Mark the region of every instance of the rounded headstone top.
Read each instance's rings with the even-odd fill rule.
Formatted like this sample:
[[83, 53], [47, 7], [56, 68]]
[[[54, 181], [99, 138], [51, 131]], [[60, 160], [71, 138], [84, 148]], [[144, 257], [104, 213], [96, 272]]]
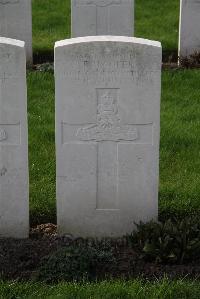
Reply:
[[20, 40], [13, 39], [4, 37], [0, 37], [0, 44], [4, 44], [9, 45], [20, 47], [22, 48], [25, 47], [25, 42]]
[[120, 36], [111, 36], [105, 35], [107, 36], [92, 36], [80, 37], [62, 40], [55, 43], [55, 48], [69, 45], [82, 43], [99, 42], [116, 42], [127, 43], [138, 44], [156, 47], [161, 48], [161, 43], [157, 41], [154, 41], [146, 39], [132, 37]]

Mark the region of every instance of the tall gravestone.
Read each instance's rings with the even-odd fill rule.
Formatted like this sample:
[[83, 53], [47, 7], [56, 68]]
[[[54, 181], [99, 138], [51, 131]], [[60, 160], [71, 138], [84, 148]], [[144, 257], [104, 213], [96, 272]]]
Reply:
[[103, 36], [99, 37], [92, 37], [78, 38], [57, 42], [55, 46], [56, 113], [57, 180], [57, 206], [58, 226], [60, 233], [71, 233], [77, 236], [90, 237], [117, 237], [130, 232], [134, 226], [134, 222], [146, 221], [157, 217], [158, 203], [158, 180], [160, 109], [161, 49], [160, 43], [146, 40], [127, 37]]
[[194, 53], [194, 52], [199, 51], [200, 51], [200, 0], [181, 0], [180, 5], [180, 18], [179, 39], [179, 57], [184, 57]]
[[0, 38], [0, 237], [5, 237], [24, 238], [28, 236], [29, 226], [28, 182], [28, 157], [27, 134], [27, 106], [26, 83], [26, 62], [24, 42], [5, 38]]
[[28, 63], [32, 63], [32, 19], [31, 4], [31, 0], [0, 0], [0, 36], [4, 36], [4, 37], [16, 39], [20, 40], [25, 41], [27, 61]]
[[86, 36], [105, 35], [133, 36], [134, 32], [134, 0], [71, 0], [71, 6], [72, 10], [71, 16], [72, 37], [76, 37]]

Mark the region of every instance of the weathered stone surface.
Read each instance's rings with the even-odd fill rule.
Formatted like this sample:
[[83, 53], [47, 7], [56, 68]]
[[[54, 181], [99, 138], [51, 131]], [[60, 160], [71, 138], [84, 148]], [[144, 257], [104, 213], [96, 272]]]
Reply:
[[146, 40], [126, 37], [102, 36], [97, 37], [74, 38], [74, 39], [57, 42], [55, 46], [56, 113], [57, 180], [57, 199], [58, 225], [60, 233], [70, 233], [77, 236], [102, 237], [110, 236], [115, 237], [131, 232], [135, 223], [141, 220], [146, 221], [156, 217], [158, 208], [158, 179], [160, 107], [161, 49], [160, 43]]
[[87, 36], [104, 35], [133, 36], [134, 32], [134, 0], [71, 0], [72, 14], [72, 36], [75, 37]]
[[200, 0], [181, 0], [180, 3], [181, 7], [180, 8], [180, 18], [179, 39], [179, 57], [182, 56], [187, 56], [194, 53], [196, 51], [200, 51]]
[[26, 62], [24, 42], [11, 39], [0, 38], [0, 237], [5, 237], [24, 238], [28, 236], [29, 226], [29, 214], [28, 191], [28, 157], [27, 134], [27, 106], [26, 83]]
[[31, 0], [0, 0], [0, 36], [4, 36], [4, 37], [16, 39], [20, 40], [25, 41], [26, 50], [27, 58], [27, 62], [32, 63], [32, 19], [31, 4]]

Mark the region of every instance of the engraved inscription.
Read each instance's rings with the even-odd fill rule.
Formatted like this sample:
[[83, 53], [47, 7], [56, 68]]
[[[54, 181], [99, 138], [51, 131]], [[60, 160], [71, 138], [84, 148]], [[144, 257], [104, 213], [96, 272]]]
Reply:
[[20, 129], [20, 125], [19, 123], [17, 124], [0, 124], [0, 145], [20, 145], [21, 143]]
[[[87, 54], [88, 50], [86, 45], [82, 55], [77, 56], [75, 52], [65, 56], [65, 65], [60, 66], [64, 69], [57, 75], [63, 77], [68, 77], [74, 80], [86, 82], [102, 82], [107, 84], [111, 82], [121, 82], [124, 80], [132, 82], [136, 81], [139, 85], [141, 77], [148, 81], [152, 80], [152, 73], [156, 72], [160, 72], [159, 64], [157, 62], [157, 57], [153, 55], [150, 63], [149, 60], [149, 55], [144, 55], [142, 64], [137, 58], [138, 53], [136, 52], [128, 53], [128, 51], [121, 52], [120, 48], [115, 49], [115, 55], [113, 55], [113, 49], [108, 46], [105, 48], [103, 45], [99, 44], [100, 53], [102, 53], [103, 59], [100, 60], [98, 55], [92, 54]], [[149, 63], [150, 67], [145, 67]]]
[[75, 3], [75, 5], [95, 5], [100, 7], [112, 5], [121, 4], [122, 2], [122, 0], [76, 0]]
[[118, 89], [97, 89], [97, 124], [82, 128], [79, 128], [76, 135], [80, 140], [87, 141], [91, 140], [98, 141], [113, 141], [117, 142], [121, 140], [132, 141], [138, 139], [138, 134], [137, 129], [130, 126], [122, 126], [118, 111], [117, 100]]
[[188, 2], [192, 5], [198, 5], [199, 7], [200, 3], [200, 0], [197, 0], [193, 1]]
[[200, 0], [191, 0], [186, 2], [188, 3], [186, 5], [191, 9], [198, 13], [198, 11], [197, 11], [200, 7]]
[[7, 140], [8, 136], [6, 131], [5, 130], [0, 128], [0, 142], [5, 141], [3, 140]]
[[0, 174], [1, 178], [3, 175], [4, 177], [7, 172], [7, 170], [4, 166], [1, 170], [0, 168]]
[[14, 4], [19, 2], [21, 0], [0, 0], [0, 4], [4, 4], [2, 5], [9, 4]]
[[8, 61], [11, 55], [10, 51], [9, 53], [7, 47], [3, 45], [0, 45], [0, 59], [1, 59], [6, 62]]
[[[13, 70], [10, 63], [8, 63], [11, 58], [13, 54], [12, 53], [8, 48], [6, 45], [0, 44], [0, 61], [1, 65], [0, 72], [0, 81], [1, 79], [3, 83], [6, 79], [7, 79], [14, 75], [13, 72]], [[2, 29], [2, 32], [5, 32], [2, 28], [3, 24], [3, 22], [1, 19], [0, 25], [0, 30]], [[0, 8], [0, 12], [1, 14], [1, 10]], [[1, 18], [1, 15], [0, 17]]]

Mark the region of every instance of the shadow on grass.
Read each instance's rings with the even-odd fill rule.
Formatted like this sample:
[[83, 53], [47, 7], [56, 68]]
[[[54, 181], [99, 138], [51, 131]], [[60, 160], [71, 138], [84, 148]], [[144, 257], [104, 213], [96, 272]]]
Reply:
[[[33, 63], [34, 65], [39, 64], [50, 62], [53, 62], [54, 60], [54, 51], [52, 50], [41, 50], [39, 51], [35, 51], [33, 54]], [[178, 53], [177, 49], [172, 49], [174, 50], [163, 50], [163, 59], [162, 57], [163, 63], [176, 63], [178, 60]]]
[[34, 52], [33, 55], [33, 62], [34, 66], [36, 64], [40, 64], [49, 62], [53, 62], [54, 60], [54, 51], [52, 50], [39, 50], [41, 51]]
[[57, 221], [56, 212], [56, 210], [54, 206], [50, 211], [50, 208], [47, 214], [47, 212], [43, 213], [40, 212], [42, 211], [35, 210], [31, 211], [30, 216], [30, 226], [33, 227], [37, 225], [47, 223], [51, 223], [56, 225]]
[[162, 59], [163, 63], [177, 63], [178, 59], [178, 51], [177, 49], [173, 49], [171, 50], [163, 50], [163, 52]]

